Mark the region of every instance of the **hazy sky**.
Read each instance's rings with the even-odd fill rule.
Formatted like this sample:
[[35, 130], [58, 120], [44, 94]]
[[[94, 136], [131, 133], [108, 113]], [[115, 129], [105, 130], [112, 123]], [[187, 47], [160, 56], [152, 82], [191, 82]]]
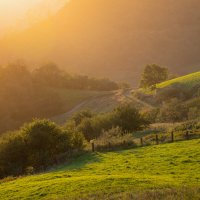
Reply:
[[50, 13], [54, 12], [66, 3], [69, 0], [0, 0], [0, 34], [1, 34], [11, 29], [15, 29], [16, 27], [18, 28], [41, 18]]

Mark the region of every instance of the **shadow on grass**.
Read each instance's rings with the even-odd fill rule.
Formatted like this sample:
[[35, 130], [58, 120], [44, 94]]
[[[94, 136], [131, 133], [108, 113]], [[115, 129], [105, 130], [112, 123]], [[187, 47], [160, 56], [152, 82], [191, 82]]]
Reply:
[[89, 153], [82, 155], [78, 156], [71, 161], [61, 166], [56, 168], [54, 171], [56, 172], [60, 171], [59, 172], [63, 171], [72, 170], [78, 170], [85, 167], [86, 165], [94, 163], [101, 162], [102, 159], [99, 153]]

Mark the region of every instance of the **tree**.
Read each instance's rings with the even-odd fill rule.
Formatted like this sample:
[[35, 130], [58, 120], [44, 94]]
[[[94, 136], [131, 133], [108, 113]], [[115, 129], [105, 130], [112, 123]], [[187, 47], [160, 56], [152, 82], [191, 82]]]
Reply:
[[130, 104], [126, 104], [118, 107], [113, 111], [113, 116], [115, 127], [119, 127], [125, 132], [130, 132], [140, 130], [145, 127], [148, 126], [148, 122], [144, 117], [144, 116], [140, 114], [140, 113], [135, 107]]
[[151, 64], [153, 65], [148, 65], [146, 66], [144, 71], [142, 75], [142, 78], [140, 83], [140, 87], [143, 88], [147, 88], [153, 86], [155, 86], [157, 84], [167, 80], [168, 78], [168, 69], [163, 67], [161, 67], [155, 64]]
[[67, 152], [71, 150], [73, 146], [72, 139], [73, 137], [71, 132], [63, 130], [63, 129], [54, 123], [48, 120], [37, 120], [37, 119], [32, 122], [24, 125], [21, 130], [22, 134], [25, 136], [25, 140], [28, 146], [28, 150], [29, 154], [28, 161], [34, 168], [39, 168], [40, 166], [45, 167], [50, 165], [54, 163], [57, 155]]
[[92, 118], [94, 115], [91, 110], [86, 110], [88, 109], [84, 110], [83, 110], [74, 114], [74, 117], [73, 115], [72, 120], [74, 120], [76, 126], [77, 126], [81, 123], [83, 119], [88, 118]]
[[65, 129], [52, 122], [48, 120], [41, 120], [37, 119], [32, 122], [25, 124], [21, 129], [17, 131], [12, 133], [8, 133], [0, 137], [0, 178], [11, 175], [19, 175], [25, 172], [31, 173], [37, 171], [45, 169], [49, 166], [56, 164], [61, 161], [64, 161], [72, 156], [74, 151], [75, 152], [82, 150], [84, 146], [85, 139], [82, 133], [69, 129]]

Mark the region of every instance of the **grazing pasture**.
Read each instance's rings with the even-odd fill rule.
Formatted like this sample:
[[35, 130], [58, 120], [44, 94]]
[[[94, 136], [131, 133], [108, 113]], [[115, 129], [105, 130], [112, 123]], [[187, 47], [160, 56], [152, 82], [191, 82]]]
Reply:
[[138, 148], [129, 150], [103, 153], [89, 153], [79, 157], [69, 163], [59, 167], [46, 173], [18, 178], [16, 179], [11, 177], [0, 181], [0, 199], [22, 199], [99, 199], [160, 199], [197, 199], [200, 194], [200, 139], [195, 140]]

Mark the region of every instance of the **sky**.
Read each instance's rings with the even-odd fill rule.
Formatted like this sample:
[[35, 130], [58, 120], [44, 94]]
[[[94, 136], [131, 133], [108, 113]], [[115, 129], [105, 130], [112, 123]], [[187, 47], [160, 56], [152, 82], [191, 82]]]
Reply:
[[12, 30], [18, 29], [27, 25], [34, 22], [35, 21], [43, 18], [46, 16], [55, 12], [67, 2], [69, 0], [0, 0], [0, 35]]

